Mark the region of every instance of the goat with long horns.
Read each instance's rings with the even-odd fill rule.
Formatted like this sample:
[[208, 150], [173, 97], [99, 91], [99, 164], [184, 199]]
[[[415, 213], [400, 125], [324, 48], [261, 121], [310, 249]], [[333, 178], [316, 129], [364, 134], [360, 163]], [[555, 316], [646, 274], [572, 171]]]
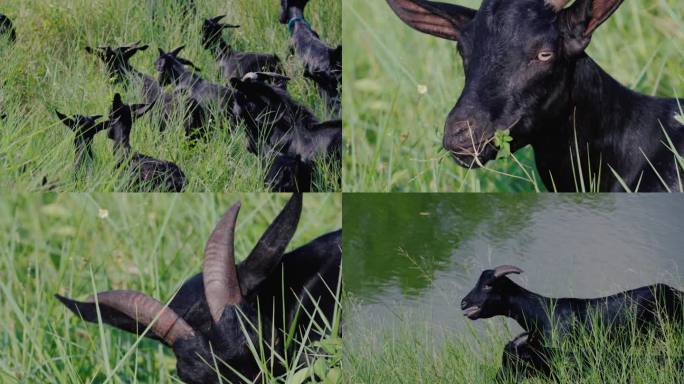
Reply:
[[[333, 318], [341, 260], [341, 230], [326, 234], [288, 253], [284, 252], [296, 230], [302, 207], [302, 194], [294, 194], [284, 208], [262, 236], [246, 259], [236, 266], [234, 251], [234, 232], [240, 203], [233, 205], [218, 222], [205, 247], [203, 271], [185, 282], [168, 306], [139, 292], [127, 291], [101, 292], [81, 303], [58, 295], [58, 299], [72, 311], [87, 321], [98, 323], [98, 308], [103, 322], [140, 336], [148, 328], [147, 336], [160, 341], [173, 349], [177, 359], [177, 375], [186, 383], [250, 382], [259, 378], [260, 370], [258, 362], [250, 350], [249, 345], [259, 346], [259, 335], [264, 335], [264, 342], [274, 349], [272, 356], [287, 356], [290, 362], [294, 351], [286, 347], [284, 339], [293, 328], [304, 342], [316, 341], [326, 335], [306, 330], [313, 323], [324, 324], [323, 320]], [[268, 365], [274, 367], [274, 375], [280, 375], [284, 369], [278, 360]]]

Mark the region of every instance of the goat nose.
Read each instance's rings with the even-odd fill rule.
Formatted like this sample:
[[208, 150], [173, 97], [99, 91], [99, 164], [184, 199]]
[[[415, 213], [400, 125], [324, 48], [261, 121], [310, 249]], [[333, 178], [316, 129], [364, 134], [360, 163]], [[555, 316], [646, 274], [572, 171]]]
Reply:
[[468, 304], [466, 300], [462, 300], [461, 305], [461, 309], [464, 310], [468, 307]]

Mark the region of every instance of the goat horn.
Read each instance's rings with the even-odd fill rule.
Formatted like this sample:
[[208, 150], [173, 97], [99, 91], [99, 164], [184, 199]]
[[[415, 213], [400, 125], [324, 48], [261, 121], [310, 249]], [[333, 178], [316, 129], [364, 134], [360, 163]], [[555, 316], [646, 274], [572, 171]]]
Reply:
[[240, 284], [242, 292], [247, 296], [256, 289], [280, 262], [286, 248], [294, 235], [297, 228], [302, 208], [302, 193], [295, 193], [261, 237], [249, 255], [238, 267], [238, 273], [240, 277]]
[[218, 22], [226, 16], [227, 15], [219, 15], [221, 16], [217, 16], [211, 19], [211, 21], [216, 23]]
[[185, 47], [185, 45], [182, 45], [178, 47], [169, 52], [170, 55], [177, 56]]
[[119, 290], [121, 291], [115, 291], [101, 292], [94, 296], [89, 297], [85, 302], [95, 303], [97, 298], [98, 304], [113, 308], [120, 312], [133, 319], [147, 328], [154, 320], [154, 324], [150, 327], [150, 331], [169, 345], [173, 345], [177, 340], [190, 338], [195, 336], [194, 331], [183, 318], [179, 316], [170, 308], [166, 307], [158, 301], [139, 292]]
[[216, 225], [206, 244], [203, 268], [203, 279], [206, 299], [214, 322], [219, 322], [224, 309], [228, 305], [236, 305], [241, 302], [242, 296], [236, 269], [234, 253], [234, 234], [236, 222], [240, 207], [240, 203], [236, 203], [228, 210]]
[[523, 273], [523, 270], [517, 267], [510, 265], [501, 265], [503, 266], [499, 266], [494, 269], [494, 277], [497, 278], [510, 274], [518, 274]]
[[569, 2], [571, 0], [545, 0], [546, 4], [551, 7], [554, 11], [558, 12], [562, 10]]

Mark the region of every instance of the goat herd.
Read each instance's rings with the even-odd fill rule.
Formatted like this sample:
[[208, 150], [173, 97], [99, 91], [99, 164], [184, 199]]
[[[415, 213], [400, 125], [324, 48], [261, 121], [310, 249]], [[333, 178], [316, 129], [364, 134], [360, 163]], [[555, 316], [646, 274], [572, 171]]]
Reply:
[[[336, 120], [320, 121], [310, 109], [295, 100], [287, 91], [288, 78], [280, 59], [274, 54], [247, 52], [237, 52], [222, 37], [222, 30], [239, 26], [220, 23], [223, 16], [205, 19], [202, 30], [202, 45], [215, 55], [222, 77], [227, 80], [226, 85], [205, 80], [191, 61], [180, 56], [183, 46], [167, 51], [160, 49], [155, 65], [158, 76], [157, 80], [133, 68], [129, 61], [135, 54], [149, 47], [140, 43], [118, 47], [102, 46], [84, 49], [101, 60], [114, 80], [119, 83], [140, 86], [142, 104], [127, 104], [118, 93], [113, 98], [107, 119], [100, 121], [102, 116], [67, 115], [55, 110], [58, 119], [75, 132], [76, 170], [81, 170], [93, 156], [91, 147], [95, 136], [102, 131], [107, 131], [108, 138], [113, 140], [118, 167], [123, 167], [131, 177], [131, 188], [135, 190], [177, 192], [184, 191], [187, 179], [181, 167], [173, 162], [157, 159], [134, 150], [129, 139], [135, 121], [157, 106], [160, 110], [158, 124], [162, 133], [174, 119], [180, 119], [191, 146], [199, 140], [208, 140], [210, 130], [227, 121], [230, 128], [245, 125], [248, 151], [259, 158], [266, 172], [265, 184], [270, 190], [278, 192], [310, 192], [316, 172], [325, 172], [341, 179], [342, 124], [340, 118], [340, 87], [342, 79], [341, 46], [331, 48], [323, 42], [304, 17], [304, 9], [309, 0], [282, 0], [279, 22], [288, 26], [293, 50], [304, 68], [304, 76], [315, 85], [331, 115], [339, 116]], [[17, 39], [15, 29], [9, 18], [0, 14], [0, 34], [7, 35], [12, 43]]]

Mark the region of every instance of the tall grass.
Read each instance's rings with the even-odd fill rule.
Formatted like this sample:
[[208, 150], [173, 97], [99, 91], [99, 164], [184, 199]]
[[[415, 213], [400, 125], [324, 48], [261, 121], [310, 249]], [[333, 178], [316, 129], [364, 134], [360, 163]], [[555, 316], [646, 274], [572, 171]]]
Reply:
[[[284, 61], [286, 72], [293, 78], [289, 90], [295, 99], [312, 109], [320, 119], [331, 118], [314, 86], [303, 78], [303, 69], [297, 58], [290, 56], [288, 28], [276, 22], [281, 7], [278, 0], [197, 1], [197, 14], [184, 15], [179, 0], [11, 0], [0, 2], [0, 12], [7, 14], [15, 23], [19, 39], [13, 47], [0, 42], [0, 110], [10, 117], [0, 122], [0, 187], [26, 191], [53, 189], [60, 191], [129, 191], [129, 181], [116, 166], [111, 143], [103, 132], [94, 142], [95, 161], [85, 175], [75, 176], [73, 133], [54, 116], [54, 108], [66, 114], [107, 114], [114, 93], [121, 92], [126, 103], [144, 102], [139, 88], [112, 84], [105, 68], [97, 58], [84, 52], [85, 46], [120, 45], [140, 40], [151, 48], [136, 55], [130, 62], [143, 73], [156, 77], [154, 66], [158, 47], [167, 50], [185, 44], [183, 55], [202, 68], [202, 77], [217, 82], [221, 80], [215, 58], [200, 45], [201, 27], [204, 18], [226, 13], [226, 22], [242, 25], [239, 29], [224, 34], [237, 49], [276, 53]], [[134, 124], [131, 140], [134, 149], [153, 157], [176, 162], [188, 176], [187, 192], [233, 191], [238, 192], [264, 191], [265, 168], [256, 157], [246, 151], [244, 130], [239, 127], [232, 134], [216, 120], [208, 141], [192, 147], [187, 144], [180, 120], [171, 125], [162, 135], [153, 119], [146, 117]], [[341, 39], [341, 5], [339, 1], [311, 2], [307, 9], [307, 17], [326, 42], [337, 45]], [[324, 191], [340, 190], [337, 176], [322, 174], [317, 189]]]
[[629, 322], [623, 330], [624, 338], [617, 339], [607, 333], [609, 326], [596, 320], [592, 329], [582, 329], [564, 337], [553, 336], [547, 343], [553, 352], [548, 361], [553, 376], [537, 375], [517, 382], [514, 371], [499, 375], [503, 348], [516, 334], [507, 327], [505, 322], [496, 319], [469, 324], [464, 332], [449, 330], [415, 327], [415, 323], [403, 322], [397, 328], [381, 332], [355, 328], [352, 323], [345, 331], [344, 382], [349, 383], [456, 383], [515, 383], [522, 382], [532, 384], [554, 383], [559, 384], [615, 384], [634, 383], [665, 384], [680, 383], [684, 378], [684, 329], [681, 324], [675, 324], [661, 319], [651, 331], [640, 335], [635, 321]]
[[[446, 115], [456, 102], [464, 83], [462, 63], [453, 43], [419, 33], [404, 25], [392, 12], [384, 1], [347, 0], [343, 3], [344, 41], [354, 41], [354, 49], [345, 50], [343, 95], [346, 149], [344, 167], [344, 191], [412, 191], [416, 192], [481, 191], [509, 192], [514, 191], [535, 191], [544, 189], [534, 164], [534, 155], [529, 147], [517, 152], [514, 157], [490, 162], [485, 169], [469, 170], [457, 166], [442, 148], [442, 134]], [[626, 2], [595, 34], [589, 49], [590, 56], [623, 84], [645, 94], [671, 97], [684, 95], [684, 8], [679, 0], [637, 0]], [[480, 0], [459, 0], [459, 4], [477, 8]], [[581, 185], [576, 189], [590, 191], [594, 185]], [[587, 159], [573, 159], [584, 163]]]
[[[201, 270], [204, 243], [219, 217], [234, 200], [242, 200], [243, 206], [236, 232], [236, 254], [239, 260], [245, 257], [263, 232], [285, 203], [287, 196], [274, 194], [224, 195], [198, 194], [169, 195], [105, 194], [21, 194], [4, 196], [0, 201], [0, 351], [0, 383], [150, 383], [179, 382], [175, 375], [175, 359], [171, 351], [158, 343], [103, 326], [83, 322], [63, 307], [52, 295], [56, 293], [80, 299], [96, 291], [125, 288], [140, 291], [166, 302], [172, 297], [183, 281]], [[326, 232], [338, 229], [341, 224], [341, 198], [333, 194], [309, 194], [305, 196], [302, 218], [291, 248], [301, 245]], [[340, 358], [335, 358], [337, 338], [322, 341], [325, 347], [295, 345], [297, 353], [319, 353], [318, 371], [326, 364], [333, 376]], [[335, 335], [339, 322], [339, 314], [325, 324], [309, 324], [312, 332], [324, 329]], [[287, 378], [306, 377], [315, 373], [291, 361]], [[266, 361], [272, 351], [254, 346], [255, 356]]]

